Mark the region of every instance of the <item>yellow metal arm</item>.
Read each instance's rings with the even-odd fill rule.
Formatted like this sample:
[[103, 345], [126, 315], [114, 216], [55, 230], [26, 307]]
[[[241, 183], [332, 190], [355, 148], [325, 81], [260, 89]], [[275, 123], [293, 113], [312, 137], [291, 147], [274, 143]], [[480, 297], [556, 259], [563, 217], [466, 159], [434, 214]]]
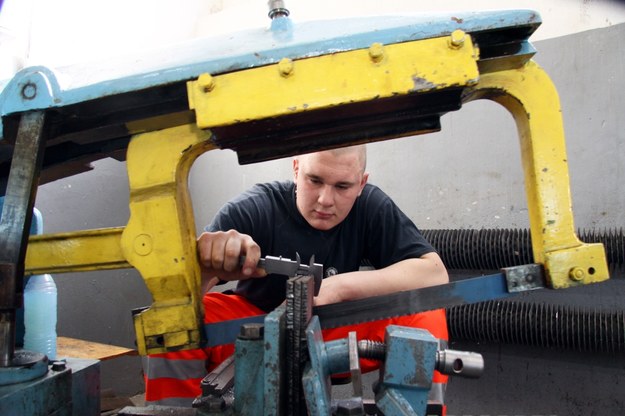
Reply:
[[26, 258], [26, 274], [97, 270], [133, 267], [139, 271], [153, 298], [151, 307], [134, 316], [139, 354], [158, 353], [174, 349], [198, 347], [200, 342], [200, 326], [203, 315], [200, 296], [200, 272], [196, 254], [195, 227], [192, 207], [187, 187], [189, 170], [197, 156], [215, 147], [208, 141], [211, 134], [192, 125], [181, 126], [134, 136], [128, 147], [127, 166], [130, 188], [130, 218], [126, 227], [34, 236], [30, 238]]
[[609, 276], [603, 244], [585, 244], [578, 239], [575, 233], [569, 183], [568, 164], [559, 98], [554, 85], [545, 72], [532, 60], [520, 68], [484, 74], [477, 85], [468, 90], [465, 101], [483, 98], [498, 102], [511, 112], [517, 124], [520, 141], [534, 257], [535, 261], [544, 264], [550, 286], [556, 289], [606, 280]]
[[203, 317], [200, 296], [200, 271], [196, 253], [195, 226], [192, 207], [187, 186], [189, 169], [197, 156], [213, 148], [208, 139], [211, 135], [189, 124], [168, 129], [137, 135], [130, 142], [127, 155], [127, 165], [130, 188], [130, 219], [122, 234], [121, 243], [122, 251], [129, 264], [139, 271], [153, 297], [152, 307], [134, 316], [138, 350], [141, 354], [163, 352], [175, 348], [191, 348], [199, 346], [200, 338], [199, 326]]
[[131, 267], [121, 251], [121, 236], [123, 227], [63, 233], [31, 236], [27, 247], [26, 260], [26, 273], [30, 275], [35, 274], [73, 272], [92, 270], [100, 270], [124, 268]]

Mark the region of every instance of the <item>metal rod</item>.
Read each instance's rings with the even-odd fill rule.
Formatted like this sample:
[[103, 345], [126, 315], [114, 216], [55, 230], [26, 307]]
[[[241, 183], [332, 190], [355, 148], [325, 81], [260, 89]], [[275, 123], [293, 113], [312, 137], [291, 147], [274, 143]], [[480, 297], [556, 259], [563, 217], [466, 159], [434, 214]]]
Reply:
[[19, 126], [7, 184], [6, 193], [0, 221], [0, 366], [9, 366], [13, 360], [15, 349], [15, 311], [22, 303], [24, 263], [34, 204], [43, 157], [45, 141], [42, 136], [45, 116], [43, 112], [31, 112], [22, 115]]

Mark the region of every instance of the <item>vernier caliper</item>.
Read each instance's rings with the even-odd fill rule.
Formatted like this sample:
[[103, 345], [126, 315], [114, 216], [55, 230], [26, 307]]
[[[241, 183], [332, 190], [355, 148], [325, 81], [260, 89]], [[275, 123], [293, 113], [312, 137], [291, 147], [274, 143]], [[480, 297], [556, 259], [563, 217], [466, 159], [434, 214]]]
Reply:
[[[297, 275], [312, 275], [314, 279], [315, 289], [314, 294], [318, 296], [323, 276], [323, 265], [314, 262], [314, 254], [311, 258], [309, 264], [302, 264], [298, 253], [296, 253], [296, 259], [292, 260], [288, 258], [272, 256], [267, 256], [264, 258], [260, 258], [257, 267], [263, 269], [269, 274], [273, 274], [284, 275], [289, 277], [293, 277]], [[246, 258], [241, 256], [240, 263], [242, 265]]]

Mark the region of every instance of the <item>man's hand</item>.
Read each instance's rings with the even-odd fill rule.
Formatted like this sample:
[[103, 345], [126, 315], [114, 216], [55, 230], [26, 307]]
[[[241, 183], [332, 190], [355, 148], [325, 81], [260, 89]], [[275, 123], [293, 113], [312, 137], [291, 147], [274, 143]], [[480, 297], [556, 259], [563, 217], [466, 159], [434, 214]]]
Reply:
[[[248, 279], [249, 278], [264, 277], [266, 274], [264, 270], [256, 267], [261, 255], [260, 246], [248, 235], [240, 233], [234, 230], [230, 230], [226, 232], [203, 232], [197, 240], [197, 246], [198, 256], [202, 271], [203, 287], [211, 280], [217, 279], [227, 281]], [[240, 262], [241, 256], [245, 256], [245, 261], [241, 266]]]

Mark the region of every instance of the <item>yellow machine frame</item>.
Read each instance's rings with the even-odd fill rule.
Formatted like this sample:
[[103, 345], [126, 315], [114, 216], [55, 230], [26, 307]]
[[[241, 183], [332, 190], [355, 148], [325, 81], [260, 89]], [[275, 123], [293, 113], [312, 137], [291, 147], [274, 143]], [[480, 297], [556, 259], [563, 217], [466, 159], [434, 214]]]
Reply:
[[195, 226], [187, 186], [189, 169], [198, 155], [215, 148], [211, 138], [211, 128], [259, 120], [276, 119], [296, 113], [301, 114], [389, 97], [441, 92], [453, 88], [464, 88], [463, 101], [489, 99], [498, 102], [511, 112], [518, 126], [535, 262], [544, 264], [549, 287], [560, 289], [608, 279], [608, 268], [602, 244], [584, 244], [575, 236], [564, 134], [557, 91], [546, 73], [531, 60], [519, 68], [481, 73], [478, 66], [479, 49], [463, 31], [456, 31], [450, 36], [383, 46], [376, 42], [366, 49], [296, 60], [283, 59], [277, 64], [219, 75], [205, 74], [188, 84], [189, 102], [196, 114], [197, 125], [190, 124], [134, 136], [128, 148], [127, 165], [130, 187], [130, 219], [126, 227], [30, 237], [25, 266], [28, 274], [135, 267], [141, 274], [154, 299], [151, 307], [134, 316], [139, 354], [157, 353], [175, 349], [199, 347], [199, 329], [203, 314], [200, 290], [200, 272], [195, 251]]

